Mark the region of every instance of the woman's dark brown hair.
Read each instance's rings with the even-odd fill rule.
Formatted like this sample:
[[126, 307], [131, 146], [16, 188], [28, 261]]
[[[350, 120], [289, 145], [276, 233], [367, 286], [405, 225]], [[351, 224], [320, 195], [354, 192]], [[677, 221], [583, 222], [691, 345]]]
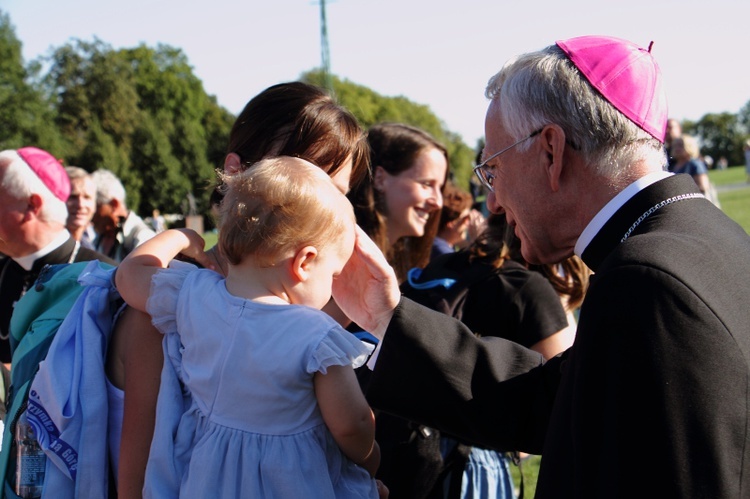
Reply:
[[239, 155], [243, 164], [247, 167], [269, 156], [290, 156], [302, 158], [318, 166], [332, 176], [341, 168], [348, 158], [352, 158], [352, 186], [366, 175], [368, 170], [368, 148], [364, 133], [353, 114], [335, 102], [333, 98], [320, 88], [301, 82], [289, 82], [271, 86], [249, 101], [236, 120], [231, 130], [227, 152]]

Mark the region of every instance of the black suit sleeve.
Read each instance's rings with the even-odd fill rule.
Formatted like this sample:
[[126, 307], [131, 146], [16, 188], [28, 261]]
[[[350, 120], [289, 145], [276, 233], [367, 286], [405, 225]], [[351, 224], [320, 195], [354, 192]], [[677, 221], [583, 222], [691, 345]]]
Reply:
[[489, 448], [540, 453], [560, 376], [560, 369], [566, 353], [545, 363], [541, 355], [512, 342], [499, 338], [478, 338], [460, 322], [404, 298], [397, 308], [389, 326], [367, 389], [368, 400], [375, 408], [440, 429], [469, 443]]

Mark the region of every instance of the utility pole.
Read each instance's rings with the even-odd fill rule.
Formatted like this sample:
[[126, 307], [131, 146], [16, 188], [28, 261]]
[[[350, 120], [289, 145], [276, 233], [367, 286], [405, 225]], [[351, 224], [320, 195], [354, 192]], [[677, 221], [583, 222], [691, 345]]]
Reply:
[[321, 60], [324, 84], [326, 89], [328, 90], [331, 95], [334, 95], [334, 91], [330, 65], [330, 58], [328, 40], [325, 4], [326, 0], [320, 0], [321, 36]]

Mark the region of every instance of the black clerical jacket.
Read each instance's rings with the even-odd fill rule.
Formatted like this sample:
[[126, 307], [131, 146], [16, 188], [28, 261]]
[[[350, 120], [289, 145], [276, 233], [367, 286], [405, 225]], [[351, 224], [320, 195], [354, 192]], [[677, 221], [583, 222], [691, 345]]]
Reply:
[[8, 339], [10, 333], [9, 328], [10, 320], [14, 304], [34, 282], [45, 265], [52, 264], [70, 263], [97, 259], [103, 262], [116, 265], [113, 260], [99, 253], [76, 244], [74, 239], [70, 238], [65, 243], [48, 254], [35, 260], [31, 270], [27, 271], [10, 258], [6, 257], [0, 260], [0, 362], [7, 363], [11, 362], [10, 344]]
[[458, 322], [403, 299], [389, 326], [366, 396], [373, 406], [440, 429], [485, 446], [543, 454], [536, 498], [621, 498], [644, 497], [701, 498], [750, 498], [750, 305], [750, 239], [743, 229], [697, 193], [694, 181], [687, 175], [677, 175], [657, 182], [637, 194], [613, 215], [581, 256], [594, 273], [580, 315], [576, 340], [570, 349], [543, 365], [539, 355], [504, 340], [476, 338]]

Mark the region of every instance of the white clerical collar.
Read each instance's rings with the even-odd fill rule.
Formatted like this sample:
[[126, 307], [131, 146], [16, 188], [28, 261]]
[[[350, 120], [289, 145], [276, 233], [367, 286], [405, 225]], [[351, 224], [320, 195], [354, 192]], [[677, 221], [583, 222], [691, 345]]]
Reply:
[[35, 261], [40, 258], [50, 253], [64, 244], [70, 237], [70, 233], [65, 229], [56, 236], [53, 239], [48, 245], [34, 253], [21, 257], [13, 258], [21, 267], [27, 271], [31, 270]]
[[602, 208], [586, 227], [577, 241], [575, 247], [574, 251], [576, 255], [581, 256], [589, 244], [615, 212], [639, 192], [654, 183], [674, 174], [664, 171], [659, 171], [648, 174], [640, 178], [629, 185], [619, 193]]

